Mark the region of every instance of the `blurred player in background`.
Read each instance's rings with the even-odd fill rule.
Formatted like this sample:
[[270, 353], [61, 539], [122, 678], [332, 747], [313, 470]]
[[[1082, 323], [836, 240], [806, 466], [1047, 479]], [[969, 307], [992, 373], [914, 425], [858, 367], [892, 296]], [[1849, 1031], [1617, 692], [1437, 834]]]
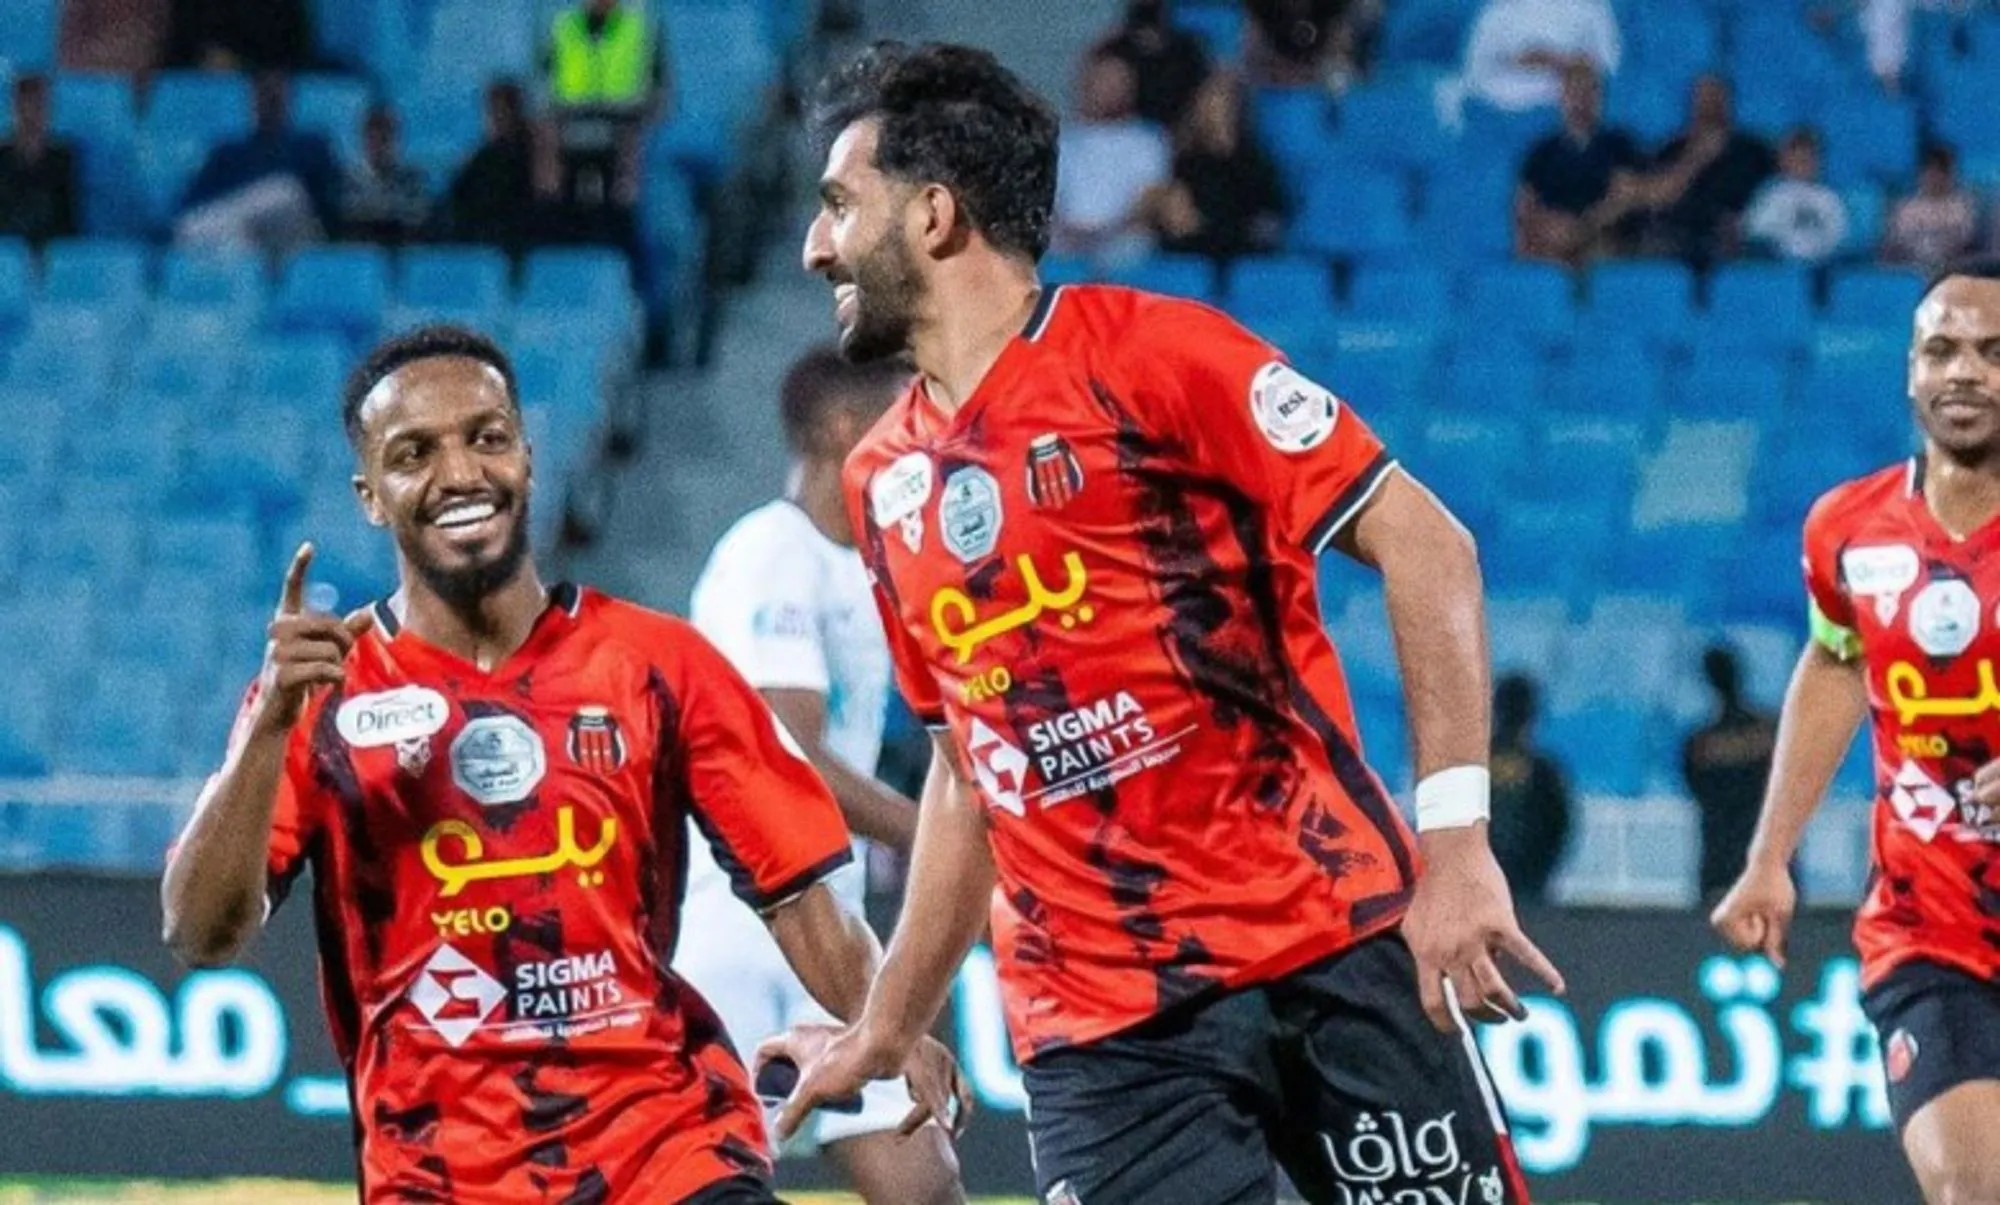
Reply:
[[[1035, 267], [1048, 242], [1058, 131], [1049, 107], [983, 51], [881, 44], [832, 76], [816, 114], [828, 158], [804, 262], [832, 283], [844, 351], [859, 362], [911, 354], [920, 375], [848, 461], [848, 500], [883, 610], [899, 688], [937, 735], [902, 918], [863, 1017], [849, 1028], [803, 1027], [764, 1048], [806, 1068], [779, 1126], [898, 1067], [940, 1010], [960, 961], [991, 919], [1012, 1037], [1024, 1071], [1038, 1192], [1049, 1205], [1207, 1205], [1271, 1201], [1280, 1164], [1311, 1201], [1443, 1196], [1498, 1204], [1528, 1199], [1496, 1102], [1458, 1008], [1492, 1019], [1522, 1012], [1495, 959], [1505, 950], [1551, 982], [1557, 974], [1521, 931], [1487, 840], [1488, 673], [1478, 564], [1466, 530], [1396, 466], [1358, 415], [1224, 315], [1192, 303], [1107, 287], [1041, 288]], [[1342, 673], [1318, 620], [1313, 556], [1330, 544], [1382, 572], [1404, 673], [1420, 776], [1416, 841], [1361, 755]]]
[[1780, 965], [1798, 894], [1787, 865], [1864, 717], [1872, 720], [1877, 789], [1870, 884], [1855, 925], [1867, 1010], [1881, 1038], [1890, 1105], [1906, 1152], [1931, 1205], [2000, 1203], [2000, 817], [2000, 439], [2000, 259], [1949, 268], [1931, 283], [1915, 314], [1907, 387], [1925, 441], [1914, 459], [1833, 489], [1813, 506], [1803, 533], [1811, 637], [1792, 679], [1782, 714], [1772, 775], [1746, 869], [1713, 913], [1714, 925], [1737, 949], [1762, 951]]
[[[709, 644], [681, 622], [567, 584], [545, 587], [528, 553], [529, 454], [509, 360], [486, 338], [457, 328], [432, 326], [384, 343], [355, 373], [344, 395], [344, 423], [360, 464], [355, 486], [367, 518], [397, 540], [400, 589], [347, 621], [303, 610], [310, 544], [287, 572], [261, 675], [247, 697], [224, 759], [169, 861], [163, 888], [167, 940], [186, 961], [210, 966], [231, 960], [310, 864], [326, 1005], [354, 1103], [365, 1201], [772, 1202], [762, 1112], [712, 1010], [668, 969], [678, 929], [688, 818], [728, 853], [734, 884], [814, 994], [838, 1015], [856, 1016], [880, 955], [873, 932], [839, 905], [823, 880], [852, 858], [838, 808], [808, 764], [789, 750], [766, 705]], [[956, 1071], [935, 1043], [916, 1056], [913, 1090], [939, 1108]]]
[[[831, 788], [853, 832], [906, 855], [915, 836], [916, 806], [871, 777], [880, 755], [890, 672], [888, 650], [840, 490], [844, 459], [909, 380], [909, 368], [889, 359], [855, 366], [830, 347], [809, 352], [792, 366], [781, 387], [781, 420], [796, 465], [788, 494], [742, 517], [718, 542], [693, 592], [691, 620], [765, 698]], [[684, 940], [674, 967], [715, 1007], [738, 1048], [748, 1050], [792, 1024], [830, 1020], [789, 966], [765, 927], [731, 891], [729, 877], [703, 840], [692, 842]], [[963, 1201], [955, 1159], [945, 1132], [930, 1125], [906, 1141], [896, 1133], [914, 1106], [902, 1083], [886, 1079], [866, 1086], [860, 1113], [821, 1112], [813, 1135], [871, 1205], [925, 1205]], [[850, 914], [865, 914], [866, 848], [853, 863], [829, 876], [826, 884]]]

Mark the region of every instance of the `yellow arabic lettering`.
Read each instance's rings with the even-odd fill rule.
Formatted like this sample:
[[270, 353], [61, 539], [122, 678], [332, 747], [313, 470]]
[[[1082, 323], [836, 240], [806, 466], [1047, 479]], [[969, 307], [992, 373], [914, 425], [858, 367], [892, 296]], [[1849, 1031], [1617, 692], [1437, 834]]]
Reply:
[[[484, 860], [483, 840], [473, 827], [462, 820], [447, 820], [433, 826], [421, 840], [421, 856], [427, 868], [443, 885], [440, 895], [444, 898], [456, 897], [469, 883], [514, 877], [550, 874], [572, 865], [584, 873], [579, 877], [586, 887], [601, 884], [603, 875], [590, 873], [606, 856], [616, 840], [617, 824], [616, 817], [603, 818], [596, 844], [587, 850], [576, 845], [574, 808], [566, 804], [557, 811], [558, 839], [556, 850], [544, 855], [489, 861]], [[445, 861], [439, 850], [445, 837], [454, 837], [461, 843], [463, 860], [455, 864]]]
[[[1069, 579], [1060, 591], [1050, 592], [1041, 579], [1031, 557], [1024, 553], [1015, 560], [1029, 596], [1024, 604], [979, 623], [974, 600], [958, 588], [946, 587], [933, 596], [931, 622], [940, 640], [957, 654], [957, 664], [967, 664], [976, 648], [997, 637], [1032, 623], [1049, 610], [1068, 614], [1084, 596], [1087, 588], [1087, 574], [1078, 552], [1065, 552], [1062, 564]], [[1091, 618], [1088, 607], [1078, 613], [1086, 623]]]
[[1885, 690], [1890, 703], [1897, 711], [1899, 722], [1907, 724], [1919, 718], [1964, 718], [2000, 710], [2000, 683], [1996, 683], [1995, 666], [1991, 660], [1983, 659], [1978, 662], [1978, 691], [1973, 695], [1962, 697], [1930, 697], [1928, 683], [1921, 669], [1905, 660], [1892, 663], [1885, 676]]

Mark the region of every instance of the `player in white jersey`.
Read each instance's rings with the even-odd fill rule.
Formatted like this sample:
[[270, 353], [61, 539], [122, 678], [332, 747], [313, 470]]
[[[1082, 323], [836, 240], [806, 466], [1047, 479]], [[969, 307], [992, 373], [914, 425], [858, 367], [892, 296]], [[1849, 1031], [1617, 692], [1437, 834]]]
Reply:
[[[832, 789], [853, 833], [906, 853], [915, 832], [916, 805], [874, 779], [892, 670], [886, 643], [840, 492], [842, 462], [908, 380], [906, 369], [851, 365], [832, 348], [808, 353], [790, 369], [781, 391], [782, 426], [797, 463], [788, 494], [742, 517], [716, 545], [693, 592], [692, 622], [764, 696]], [[803, 1021], [825, 1019], [753, 912], [740, 903], [705, 839], [691, 839], [689, 883], [675, 968], [714, 1004], [738, 1049], [747, 1056], [761, 1041]], [[932, 1124], [906, 1140], [897, 1133], [913, 1104], [901, 1082], [882, 1081], [867, 1086], [859, 1113], [820, 1112], [813, 1137], [871, 1205], [930, 1205], [963, 1201], [956, 1161], [944, 1131]], [[855, 862], [827, 881], [837, 896], [860, 916], [865, 894], [865, 850], [858, 848]]]

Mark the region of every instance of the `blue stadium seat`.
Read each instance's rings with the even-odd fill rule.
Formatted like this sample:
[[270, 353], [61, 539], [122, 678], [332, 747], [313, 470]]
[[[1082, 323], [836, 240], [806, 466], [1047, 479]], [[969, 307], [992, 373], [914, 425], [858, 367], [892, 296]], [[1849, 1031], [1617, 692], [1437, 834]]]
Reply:
[[1367, 261], [1392, 261], [1412, 251], [1417, 245], [1404, 182], [1395, 175], [1376, 169], [1357, 168], [1339, 173], [1317, 172], [1305, 183], [1304, 200], [1289, 229], [1288, 240], [1293, 249]]
[[136, 151], [134, 166], [138, 174], [138, 187], [147, 225], [165, 228], [173, 221], [192, 181], [207, 157], [209, 143], [199, 138], [169, 136], [155, 133], [143, 138]]
[[[1467, 165], [1452, 174], [1448, 196], [1432, 195], [1418, 221], [1418, 241], [1427, 256], [1446, 263], [1484, 264], [1507, 260], [1513, 249], [1512, 201], [1516, 185], [1514, 157], [1497, 157], [1484, 167]], [[1461, 150], [1469, 150], [1477, 145], [1470, 134], [1461, 136]]]
[[1465, 417], [1435, 418], [1424, 427], [1420, 454], [1412, 458], [1414, 471], [1448, 506], [1478, 532], [1488, 527], [1502, 500], [1514, 493], [1524, 465], [1527, 442], [1522, 427], [1513, 422]]
[[252, 125], [251, 91], [248, 79], [241, 75], [169, 70], [156, 76], [149, 91], [142, 126], [147, 143], [166, 141], [211, 145], [246, 134]]
[[[262, 564], [256, 526], [247, 521], [218, 518], [165, 517], [149, 525], [149, 570], [201, 573], [217, 584], [217, 593], [227, 593], [247, 588], [258, 578]], [[277, 574], [281, 568], [273, 566], [270, 573]]]
[[1989, 94], [1992, 67], [1990, 63], [1982, 66], [1980, 78], [1954, 78], [1936, 89], [1931, 110], [1931, 118], [1937, 135], [1964, 154], [1988, 154], [2000, 152], [2000, 132], [1993, 121]]
[[86, 307], [103, 312], [127, 313], [136, 311], [148, 301], [151, 251], [145, 244], [131, 241], [100, 239], [79, 239], [54, 241], [44, 250], [41, 302]]
[[370, 102], [367, 83], [348, 75], [308, 74], [294, 79], [292, 90], [293, 126], [303, 132], [318, 133], [325, 137], [341, 162], [358, 163], [362, 154], [362, 120]]
[[96, 668], [89, 688], [81, 692], [63, 741], [57, 745], [54, 760], [59, 771], [132, 776], [161, 776], [174, 768], [175, 695], [174, 680], [170, 672], [154, 665], [102, 661]]
[[98, 657], [173, 670], [182, 681], [199, 680], [211, 674], [219, 658], [213, 617], [206, 609], [184, 604], [162, 610], [142, 611], [111, 607], [98, 607], [92, 620], [94, 651]]
[[1374, 81], [1349, 91], [1339, 101], [1338, 126], [1342, 150], [1368, 163], [1407, 171], [1430, 172], [1449, 159], [1455, 145], [1437, 121], [1433, 82], [1421, 76], [1400, 76]]
[[64, 513], [45, 520], [35, 534], [29, 552], [29, 571], [38, 575], [56, 578], [86, 575], [102, 590], [114, 590], [129, 582], [136, 567], [136, 554], [140, 544], [138, 521], [129, 516], [103, 513]]
[[1569, 502], [1575, 510], [1588, 514], [1609, 514], [1615, 506], [1628, 511], [1642, 445], [1641, 429], [1635, 424], [1608, 415], [1598, 418], [1574, 418], [1545, 425], [1524, 482], [1526, 495], [1552, 502]]
[[1688, 268], [1674, 261], [1632, 261], [1600, 263], [1591, 270], [1587, 287], [1588, 303], [1583, 320], [1592, 343], [1607, 335], [1642, 339], [1661, 347], [1683, 344], [1693, 323], [1695, 308], [1695, 278]]
[[14, 389], [40, 391], [50, 396], [92, 399], [105, 395], [115, 375], [116, 356], [103, 320], [85, 311], [57, 315], [44, 310], [34, 313], [29, 326], [7, 361], [6, 385]]
[[48, 484], [60, 462], [66, 428], [70, 420], [61, 401], [41, 388], [0, 388], [0, 429], [4, 429], [6, 437], [0, 439], [0, 481], [20, 486], [30, 483]]
[[270, 308], [271, 320], [280, 331], [336, 333], [353, 345], [374, 336], [389, 301], [389, 259], [381, 248], [348, 245], [307, 249], [297, 255], [285, 269]]
[[1674, 418], [1746, 419], [1763, 422], [1774, 419], [1784, 408], [1787, 392], [1784, 371], [1770, 360], [1736, 356], [1718, 352], [1693, 365], [1687, 372], [1668, 374], [1666, 386], [1666, 405]]
[[1331, 273], [1324, 263], [1305, 257], [1260, 256], [1238, 259], [1229, 266], [1224, 294], [1224, 308], [1239, 317], [1295, 314], [1302, 310], [1323, 309], [1332, 305], [1333, 290]]
[[619, 330], [630, 330], [634, 300], [627, 263], [617, 252], [604, 248], [568, 248], [536, 250], [527, 257], [517, 306], [523, 319], [532, 314], [544, 320], [551, 318], [609, 322]]
[[51, 99], [51, 124], [58, 134], [82, 144], [94, 145], [129, 146], [137, 136], [138, 118], [130, 81], [122, 75], [64, 73], [55, 77]]
[[1826, 179], [1838, 185], [1865, 182], [1904, 185], [1915, 176], [1919, 139], [1919, 118], [1912, 104], [1883, 97], [1879, 93], [1857, 92], [1845, 95], [1817, 117], [1824, 131], [1826, 150]]
[[1573, 788], [1582, 792], [1628, 796], [1639, 795], [1646, 785], [1647, 771], [1653, 757], [1650, 716], [1642, 709], [1630, 706], [1596, 706], [1575, 713], [1551, 715], [1542, 721], [1538, 731], [1544, 743], [1569, 770]]
[[1487, 588], [1501, 594], [1534, 594], [1570, 599], [1583, 598], [1602, 577], [1614, 534], [1609, 512], [1550, 503], [1534, 504], [1511, 503], [1500, 510], [1497, 535], [1482, 543], [1481, 556]]
[[[489, 80], [505, 77], [530, 78], [535, 73], [536, 39], [547, 27], [535, 21], [533, 4], [522, 0], [438, 0], [433, 6], [419, 70], [428, 85], [458, 87], [475, 93]], [[700, 47], [700, 53], [673, 56], [674, 67], [724, 48], [719, 44], [685, 40], [678, 11], [664, 19], [673, 46]], [[741, 53], [737, 48], [728, 48], [732, 55]]]
[[305, 491], [302, 484], [309, 470], [307, 456], [313, 441], [306, 428], [309, 422], [332, 423], [330, 403], [323, 418], [305, 414], [296, 409], [240, 415], [235, 423], [206, 430], [192, 450], [191, 470], [182, 484], [182, 499], [201, 508], [246, 506], [264, 515], [286, 514], [302, 504]]
[[1462, 282], [1458, 317], [1463, 328], [1489, 334], [1512, 334], [1545, 345], [1570, 338], [1575, 330], [1577, 311], [1571, 279], [1561, 268], [1540, 264], [1498, 264], [1471, 271]]
[[402, 122], [402, 141], [407, 159], [422, 169], [434, 187], [442, 187], [480, 143], [482, 131], [481, 99], [477, 90], [431, 90], [400, 98], [398, 109]]
[[1439, 337], [1435, 324], [1341, 321], [1330, 326], [1319, 356], [1309, 373], [1364, 407], [1372, 415], [1424, 397], [1427, 390], [1435, 384]]
[[1771, 347], [1801, 347], [1813, 323], [1813, 284], [1809, 271], [1799, 264], [1734, 264], [1718, 268], [1708, 282], [1708, 301], [1702, 338], [1709, 346], [1750, 344]]
[[510, 267], [505, 255], [496, 249], [468, 247], [440, 247], [436, 248], [412, 248], [404, 253], [399, 266], [396, 295], [399, 304], [407, 306], [443, 306], [500, 307], [508, 300]]
[[1827, 318], [1833, 322], [1879, 328], [1892, 331], [1906, 331], [1911, 322], [1914, 308], [1922, 289], [1922, 280], [1912, 273], [1871, 268], [1854, 268], [1833, 274], [1829, 287]]
[[1435, 323], [1447, 317], [1451, 310], [1451, 288], [1449, 278], [1441, 269], [1418, 266], [1364, 266], [1355, 270], [1350, 284], [1347, 311], [1356, 318], [1402, 322]]
[[7, 0], [5, 20], [0, 20], [0, 66], [10, 66], [16, 74], [30, 69], [45, 70], [55, 66], [58, 22], [58, 0]]
[[1457, 415], [1490, 415], [1516, 419], [1534, 413], [1546, 398], [1547, 370], [1535, 346], [1501, 333], [1486, 341], [1462, 346], [1446, 367], [1442, 384], [1435, 394], [1436, 410]]
[[186, 417], [182, 410], [165, 399], [151, 408], [137, 404], [122, 408], [114, 417], [98, 413], [89, 424], [72, 424], [67, 447], [68, 492], [81, 496], [90, 494], [102, 483], [129, 483], [136, 489], [164, 489], [178, 474], [181, 464]]
[[1385, 7], [1382, 20], [1382, 57], [1385, 62], [1407, 64], [1427, 64], [1457, 68], [1459, 64], [1473, 9], [1462, 0], [1401, 0]]
[[1651, 78], [1640, 76], [1632, 79], [1620, 78], [1608, 89], [1606, 119], [1607, 126], [1623, 128], [1634, 136], [1641, 145], [1657, 146], [1676, 135], [1684, 123], [1686, 108], [1684, 81], [1677, 78]]
[[228, 397], [235, 376], [237, 352], [228, 325], [198, 312], [193, 320], [176, 313], [164, 321], [156, 314], [154, 330], [135, 353], [123, 392], [151, 407], [170, 405], [196, 413], [214, 413]]
[[0, 346], [25, 324], [31, 303], [32, 272], [28, 247], [20, 239], [0, 239]]
[[1647, 426], [1664, 411], [1661, 401], [1662, 361], [1642, 340], [1631, 336], [1613, 336], [1598, 340], [1586, 340], [1587, 354], [1579, 354], [1555, 373], [1553, 396], [1555, 407], [1568, 415], [1615, 419]]
[[1215, 268], [1211, 261], [1199, 256], [1156, 253], [1130, 264], [1113, 267], [1106, 275], [1108, 282], [1136, 289], [1207, 302], [1216, 297]]
[[674, 7], [664, 21], [675, 46], [703, 48], [700, 54], [678, 54], [674, 58], [675, 117], [708, 124], [733, 125], [777, 74], [777, 62], [759, 13], [747, 4], [693, 4]]
[[263, 306], [269, 287], [262, 258], [246, 251], [175, 249], [168, 250], [163, 260], [159, 296], [162, 301], [184, 305], [239, 311], [246, 318], [253, 317]]
[[1183, 3], [1173, 10], [1172, 25], [1194, 35], [1202, 44], [1209, 57], [1217, 61], [1234, 61], [1241, 55], [1244, 33], [1244, 15], [1239, 7], [1232, 3]]
[[1333, 139], [1326, 93], [1321, 89], [1309, 88], [1259, 88], [1251, 98], [1251, 118], [1261, 146], [1269, 153], [1296, 196], [1303, 196], [1302, 188], [1314, 174], [1314, 167], [1332, 156]]
[[269, 335], [252, 342], [243, 355], [242, 388], [247, 396], [261, 398], [327, 399], [337, 397], [348, 368], [348, 352], [338, 339], [329, 334]]

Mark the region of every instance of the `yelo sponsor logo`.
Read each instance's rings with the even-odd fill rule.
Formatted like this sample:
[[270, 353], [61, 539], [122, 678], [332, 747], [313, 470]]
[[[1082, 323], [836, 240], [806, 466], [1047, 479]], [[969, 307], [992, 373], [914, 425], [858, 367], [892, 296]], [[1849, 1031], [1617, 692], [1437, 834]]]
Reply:
[[1022, 554], [1015, 560], [1027, 597], [1021, 605], [981, 619], [976, 601], [960, 588], [946, 587], [934, 593], [929, 610], [931, 625], [940, 642], [956, 654], [955, 664], [965, 666], [980, 647], [999, 637], [1034, 623], [1046, 613], [1056, 613], [1062, 626], [1068, 630], [1095, 620], [1095, 609], [1083, 601], [1089, 588], [1086, 569], [1078, 552], [1065, 552], [1061, 563], [1067, 579], [1060, 589], [1049, 589], [1030, 556]]
[[499, 906], [484, 908], [466, 908], [430, 913], [430, 918], [441, 938], [495, 935], [506, 932], [512, 926], [513, 916], [508, 908]]
[[1951, 751], [1950, 744], [1944, 736], [1933, 734], [1903, 734], [1898, 737], [1897, 746], [1900, 752], [1907, 757], [1934, 759], [1941, 759], [1949, 756]]
[[[557, 810], [557, 846], [550, 853], [510, 858], [487, 859], [484, 838], [470, 823], [456, 819], [444, 820], [428, 828], [421, 841], [421, 856], [427, 870], [441, 883], [441, 898], [454, 898], [470, 883], [512, 878], [551, 875], [571, 867], [578, 869], [578, 882], [585, 887], [601, 886], [605, 877], [599, 866], [616, 842], [618, 828], [615, 816], [601, 819], [596, 842], [588, 848], [578, 846], [575, 831], [575, 807], [566, 804]], [[457, 857], [448, 857], [450, 843], [455, 843]]]

